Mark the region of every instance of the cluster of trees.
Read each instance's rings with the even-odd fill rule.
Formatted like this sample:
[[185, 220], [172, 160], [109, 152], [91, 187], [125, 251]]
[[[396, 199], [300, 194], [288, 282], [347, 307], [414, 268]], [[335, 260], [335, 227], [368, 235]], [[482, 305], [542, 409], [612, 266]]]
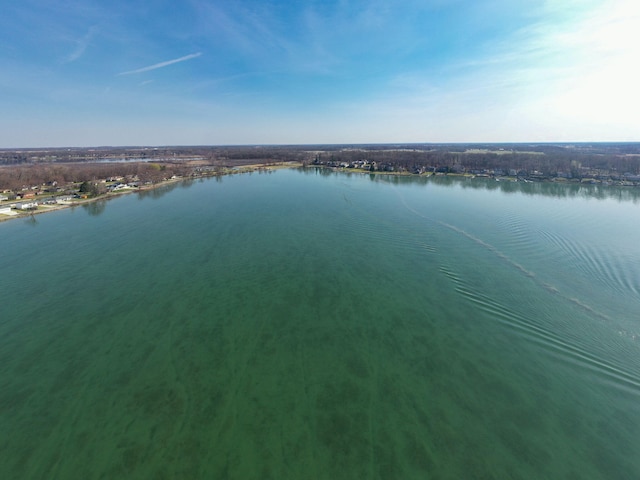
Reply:
[[160, 148], [130, 147], [115, 148], [18, 150], [0, 150], [0, 189], [18, 192], [22, 189], [34, 186], [58, 187], [74, 183], [91, 182], [116, 177], [135, 178], [143, 183], [156, 183], [174, 175], [184, 177], [205, 172], [221, 172], [225, 167], [295, 161], [304, 162], [310, 155], [305, 149], [297, 147], [199, 147], [164, 147]]
[[290, 146], [194, 146], [192, 147], [111, 147], [87, 148], [73, 148], [0, 150], [0, 165], [12, 165], [42, 163], [82, 163], [136, 161], [149, 162], [147, 161], [168, 162], [195, 160], [230, 162], [236, 165], [251, 163], [262, 163], [296, 161], [301, 161], [308, 156], [308, 147]]
[[227, 163], [235, 165], [262, 163], [264, 164], [282, 162], [303, 162], [308, 160], [310, 156], [307, 147], [283, 146], [261, 146], [259, 147], [216, 147], [215, 152], [216, 158], [223, 163]]
[[495, 170], [525, 172], [529, 174], [537, 171], [546, 176], [552, 176], [562, 172], [578, 177], [591, 170], [613, 173], [640, 173], [640, 155], [600, 154], [584, 153], [571, 150], [556, 150], [545, 153], [539, 152], [499, 151], [472, 151], [454, 152], [442, 150], [382, 150], [346, 149], [338, 151], [321, 152], [316, 154], [314, 163], [327, 165], [352, 164], [359, 162], [375, 163], [380, 169], [391, 166], [395, 170], [414, 171], [425, 168], [453, 171], [461, 168], [467, 171]]
[[131, 163], [123, 163], [42, 164], [0, 167], [0, 189], [5, 190], [19, 191], [24, 188], [35, 186], [43, 186], [47, 189], [55, 190], [56, 187], [61, 187], [70, 183], [95, 182], [99, 180], [120, 177], [129, 179], [136, 178], [142, 182], [157, 182], [175, 175], [188, 175], [192, 169], [184, 163], [153, 163], [149, 162]]
[[184, 177], [207, 170], [220, 171], [225, 167], [295, 161], [304, 164], [312, 163], [335, 166], [363, 162], [382, 170], [417, 172], [432, 169], [440, 171], [476, 171], [491, 170], [514, 171], [526, 174], [538, 173], [547, 176], [554, 176], [561, 172], [577, 178], [594, 171], [612, 175], [640, 174], [640, 143], [622, 144], [599, 143], [595, 144], [472, 144], [338, 145], [260, 146], [126, 147], [118, 147], [24, 150], [0, 150], [0, 189], [18, 190], [28, 186], [52, 184], [63, 185], [112, 177], [136, 177], [142, 182], [155, 182], [176, 175]]
[[64, 163], [133, 161], [138, 160], [144, 161], [153, 160], [164, 161], [176, 159], [187, 159], [193, 157], [200, 157], [197, 153], [190, 150], [165, 148], [156, 148], [103, 147], [87, 149], [83, 148], [45, 149], [30, 150], [25, 149], [13, 150], [0, 150], [0, 165], [13, 165], [29, 163]]

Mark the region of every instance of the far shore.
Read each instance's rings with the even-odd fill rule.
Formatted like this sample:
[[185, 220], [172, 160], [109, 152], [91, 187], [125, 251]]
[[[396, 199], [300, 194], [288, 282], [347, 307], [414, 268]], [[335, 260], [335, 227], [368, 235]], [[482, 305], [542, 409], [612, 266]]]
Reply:
[[[280, 162], [251, 164], [235, 166], [214, 167], [215, 169], [201, 171], [191, 176], [181, 176], [143, 185], [138, 187], [125, 188], [117, 191], [113, 191], [87, 198], [74, 198], [65, 202], [48, 205], [38, 205], [36, 209], [20, 210], [12, 208], [9, 214], [0, 214], [0, 222], [21, 218], [28, 218], [45, 213], [81, 206], [95, 202], [109, 200], [123, 195], [156, 189], [167, 185], [186, 181], [230, 175], [273, 170], [305, 167], [310, 168], [321, 168], [336, 172], [367, 175], [419, 177], [454, 177], [470, 179], [481, 178], [493, 179], [497, 181], [512, 182], [522, 181], [532, 183], [532, 180], [508, 176], [499, 176], [479, 175], [468, 173], [443, 173], [430, 171], [417, 174], [407, 171], [392, 171], [378, 170], [372, 171], [361, 168], [348, 168], [332, 166], [321, 164], [306, 164], [296, 161], [284, 161]], [[590, 185], [590, 182], [574, 182], [561, 178], [549, 180], [542, 183], [556, 183], [560, 185]], [[5, 201], [0, 203], [0, 209], [9, 208], [11, 204], [23, 203], [27, 201], [37, 202], [36, 197], [28, 200]], [[613, 186], [609, 183], [603, 183], [599, 184], [606, 187]], [[55, 197], [57, 195], [41, 195], [45, 198]], [[202, 163], [203, 166], [212, 166], [207, 163]]]

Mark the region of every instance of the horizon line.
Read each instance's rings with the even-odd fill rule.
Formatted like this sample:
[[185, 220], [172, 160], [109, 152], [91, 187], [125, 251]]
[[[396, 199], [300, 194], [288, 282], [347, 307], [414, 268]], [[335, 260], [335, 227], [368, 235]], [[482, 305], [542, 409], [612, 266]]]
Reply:
[[0, 147], [0, 151], [27, 150], [53, 150], [110, 149], [124, 149], [128, 148], [141, 149], [186, 148], [255, 147], [290, 147], [343, 146], [393, 146], [416, 145], [439, 145], [443, 146], [454, 145], [581, 145], [596, 144], [623, 145], [640, 144], [640, 140], [636, 141], [509, 141], [487, 142], [474, 141], [468, 142], [433, 142], [429, 141], [423, 142], [360, 142], [346, 143], [342, 142], [334, 143], [245, 143], [213, 144], [184, 144], [162, 145], [103, 145], [81, 146], [44, 146], [22, 147]]

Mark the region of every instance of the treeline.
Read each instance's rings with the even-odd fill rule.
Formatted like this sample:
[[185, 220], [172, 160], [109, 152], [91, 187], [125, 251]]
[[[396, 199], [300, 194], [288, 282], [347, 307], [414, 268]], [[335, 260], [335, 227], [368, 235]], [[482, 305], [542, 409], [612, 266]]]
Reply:
[[41, 163], [81, 163], [131, 161], [173, 161], [200, 160], [224, 162], [229, 162], [235, 166], [248, 163], [260, 163], [301, 161], [309, 156], [308, 147], [288, 146], [193, 146], [189, 147], [111, 147], [89, 148], [0, 150], [0, 165], [13, 165]]
[[412, 171], [427, 168], [443, 171], [454, 171], [461, 169], [468, 171], [496, 170], [532, 173], [539, 172], [543, 175], [551, 176], [560, 172], [569, 173], [576, 177], [589, 170], [636, 174], [640, 173], [640, 156], [584, 154], [578, 152], [568, 151], [541, 153], [503, 152], [481, 152], [477, 153], [442, 151], [397, 150], [339, 150], [341, 151], [320, 152], [315, 155], [314, 163], [336, 166], [342, 164], [354, 165], [360, 162], [375, 163], [380, 170], [390, 166], [397, 170]]
[[154, 178], [167, 175], [166, 168], [177, 175], [192, 168], [191, 162], [198, 162], [218, 168], [236, 166], [285, 162], [313, 163], [337, 166], [341, 164], [367, 163], [372, 168], [384, 170], [418, 172], [430, 169], [441, 171], [472, 171], [495, 170], [523, 172], [527, 174], [538, 173], [547, 177], [563, 173], [577, 178], [589, 172], [597, 171], [613, 175], [640, 174], [640, 143], [587, 143], [581, 144], [405, 144], [270, 146], [199, 146], [177, 147], [118, 147], [0, 150], [0, 185], [16, 186], [51, 182], [86, 181], [90, 177], [101, 178], [118, 175], [132, 175], [131, 168], [142, 178]]
[[16, 191], [33, 186], [62, 186], [73, 183], [89, 182], [112, 178], [137, 179], [142, 182], [157, 182], [175, 175], [181, 176], [190, 173], [192, 168], [183, 163], [126, 163], [93, 163], [71, 164], [42, 164], [4, 167], [0, 167], [0, 189]]
[[213, 156], [221, 162], [230, 164], [236, 166], [240, 163], [264, 163], [287, 162], [302, 162], [309, 159], [310, 155], [306, 147], [294, 146], [259, 146], [253, 147], [239, 146], [237, 147], [214, 147], [213, 152]]

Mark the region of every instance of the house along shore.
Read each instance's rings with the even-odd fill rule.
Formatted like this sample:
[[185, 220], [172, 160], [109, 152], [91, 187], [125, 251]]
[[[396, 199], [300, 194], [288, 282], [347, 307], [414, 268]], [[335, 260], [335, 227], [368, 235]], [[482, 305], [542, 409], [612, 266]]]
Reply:
[[[117, 182], [111, 182], [107, 192], [96, 195], [82, 195], [79, 191], [73, 194], [53, 195], [42, 195], [41, 198], [35, 197], [23, 198], [19, 200], [0, 200], [0, 222], [21, 218], [26, 219], [32, 218], [37, 215], [69, 208], [73, 208], [99, 201], [106, 201], [123, 195], [156, 189], [171, 184], [205, 178], [263, 171], [269, 171], [286, 168], [294, 168], [301, 167], [302, 163], [294, 162], [282, 162], [277, 164], [264, 165], [260, 164], [226, 168], [214, 171], [204, 171], [199, 174], [186, 177], [176, 177], [163, 180], [155, 183], [140, 185], [112, 185]], [[98, 183], [107, 184], [106, 180]]]

